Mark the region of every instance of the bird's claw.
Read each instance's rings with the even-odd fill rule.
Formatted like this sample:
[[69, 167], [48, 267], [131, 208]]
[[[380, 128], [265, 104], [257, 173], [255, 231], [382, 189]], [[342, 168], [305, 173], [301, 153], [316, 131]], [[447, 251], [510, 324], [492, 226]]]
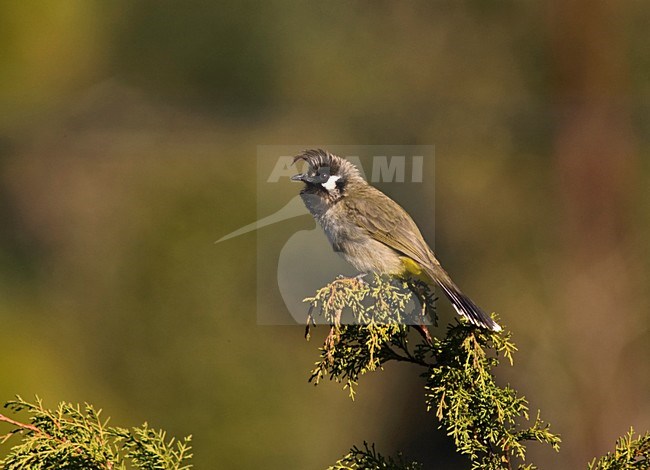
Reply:
[[355, 280], [365, 287], [366, 286], [368, 286], [368, 282], [364, 279], [368, 274], [369, 273], [361, 273], [354, 277], [354, 281]]
[[366, 287], [370, 284], [363, 278], [369, 274], [367, 273], [361, 273], [356, 276], [352, 277], [348, 277], [341, 274], [336, 277], [336, 280], [340, 281], [351, 282], [355, 282], [359, 283], [362, 287]]

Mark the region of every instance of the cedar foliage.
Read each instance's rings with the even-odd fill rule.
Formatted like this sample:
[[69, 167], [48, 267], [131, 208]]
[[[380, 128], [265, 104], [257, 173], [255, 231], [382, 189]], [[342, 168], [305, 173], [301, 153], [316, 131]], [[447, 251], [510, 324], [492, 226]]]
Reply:
[[[360, 376], [381, 368], [390, 361], [411, 363], [422, 367], [425, 404], [454, 443], [457, 451], [468, 457], [472, 469], [499, 470], [531, 470], [538, 467], [525, 461], [527, 444], [531, 442], [546, 444], [559, 451], [560, 439], [541, 418], [539, 410], [531, 420], [527, 400], [509, 385], [499, 386], [492, 371], [504, 359], [512, 366], [515, 346], [508, 331], [495, 333], [476, 328], [461, 320], [448, 327], [444, 338], [413, 337], [409, 330], [420, 325], [429, 317], [436, 321], [433, 295], [423, 283], [409, 283], [376, 276], [368, 283], [359, 278], [338, 278], [305, 300], [310, 304], [307, 332], [317, 320], [331, 327], [310, 377], [311, 383], [318, 384], [326, 377], [344, 385], [353, 400]], [[176, 440], [146, 425], [129, 429], [111, 426], [91, 404], [81, 406], [63, 402], [54, 410], [46, 409], [38, 396], [33, 404], [19, 397], [4, 406], [14, 413], [26, 415], [30, 422], [23, 422], [0, 413], [0, 422], [11, 429], [0, 437], [0, 445], [12, 444], [0, 465], [5, 470], [49, 470], [62, 469], [117, 470], [136, 469], [159, 470], [187, 470], [191, 468], [191, 437]], [[637, 436], [632, 429], [617, 441], [614, 451], [588, 464], [588, 470], [629, 470], [650, 468], [650, 433]], [[327, 470], [422, 470], [423, 466], [402, 456], [387, 457], [378, 452], [374, 445], [364, 442], [362, 447], [355, 446]]]
[[139, 469], [154, 470], [187, 470], [191, 468], [189, 461], [192, 457], [189, 437], [179, 440], [167, 437], [165, 432], [152, 429], [146, 424], [131, 429], [109, 426], [108, 419], [101, 420], [101, 411], [88, 404], [81, 406], [63, 402], [54, 410], [46, 409], [38, 396], [34, 404], [18, 398], [7, 403], [5, 407], [15, 413], [25, 412], [29, 418], [29, 423], [23, 423], [0, 413], [0, 421], [11, 425], [11, 430], [0, 438], [0, 445], [18, 438], [19, 442], [13, 445], [4, 459], [0, 461], [0, 468], [7, 470], [52, 470], [56, 469], [113, 470]]
[[[472, 470], [531, 470], [538, 467], [526, 460], [526, 446], [532, 442], [548, 445], [558, 452], [561, 440], [541, 418], [539, 410], [530, 416], [528, 401], [509, 385], [498, 385], [493, 371], [504, 359], [511, 367], [516, 348], [508, 331], [496, 333], [477, 328], [460, 319], [448, 327], [444, 338], [428, 338], [420, 326], [429, 317], [437, 324], [433, 295], [425, 284], [414, 281], [401, 281], [375, 275], [369, 283], [359, 278], [338, 278], [305, 300], [309, 305], [307, 336], [311, 324], [322, 323], [330, 326], [329, 334], [319, 349], [320, 357], [311, 373], [310, 382], [317, 385], [325, 378], [341, 383], [354, 400], [359, 377], [382, 368], [384, 364], [392, 361], [413, 363], [423, 368], [425, 406], [453, 442], [457, 452], [468, 457]], [[619, 441], [615, 452], [589, 464], [589, 470], [647, 468], [650, 451], [650, 435], [635, 439], [631, 433]], [[363, 448], [356, 447], [327, 470], [385, 469], [396, 470], [410, 470], [423, 468], [416, 462], [408, 462], [400, 454], [396, 459], [383, 457], [373, 446], [364, 442]], [[409, 333], [414, 326], [421, 332], [421, 337]]]

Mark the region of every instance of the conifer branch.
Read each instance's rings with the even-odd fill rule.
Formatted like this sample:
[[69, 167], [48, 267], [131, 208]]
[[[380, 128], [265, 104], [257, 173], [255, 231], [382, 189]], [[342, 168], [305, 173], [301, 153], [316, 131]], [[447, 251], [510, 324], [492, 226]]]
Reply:
[[595, 458], [588, 466], [588, 470], [614, 470], [623, 469], [627, 470], [640, 469], [638, 470], [650, 468], [650, 433], [646, 432], [644, 435], [634, 436], [634, 430], [631, 428], [629, 432], [623, 436], [616, 442], [614, 453], [609, 453], [596, 462]]
[[[560, 436], [553, 433], [537, 412], [534, 420], [530, 420], [527, 400], [508, 385], [499, 387], [492, 372], [503, 357], [512, 367], [515, 348], [510, 332], [495, 333], [476, 328], [461, 320], [448, 328], [445, 337], [414, 341], [409, 327], [422, 325], [422, 314], [430, 315], [436, 324], [433, 296], [425, 285], [375, 276], [371, 283], [339, 278], [316, 292], [315, 296], [304, 300], [309, 303], [310, 324], [319, 319], [330, 326], [328, 338], [320, 349], [320, 358], [311, 374], [310, 381], [317, 385], [327, 374], [335, 382], [342, 382], [354, 400], [358, 380], [361, 375], [382, 368], [383, 364], [392, 361], [416, 364], [424, 369], [427, 410], [434, 413], [439, 425], [453, 441], [458, 452], [469, 457], [472, 470], [531, 470], [537, 468], [531, 463], [525, 463], [527, 442], [545, 443], [559, 452]], [[626, 470], [650, 468], [650, 433], [634, 437], [634, 430], [617, 440], [614, 452], [588, 464], [588, 470]], [[380, 455], [373, 446], [364, 442], [363, 448], [354, 447], [329, 470], [385, 469], [394, 470], [415, 470], [423, 468], [415, 462], [407, 463], [400, 454], [396, 459]], [[421, 301], [419, 310], [416, 304]]]
[[356, 446], [351, 449], [349, 453], [326, 470], [366, 470], [371, 469], [394, 470], [422, 470], [422, 466], [415, 462], [406, 462], [400, 453], [395, 460], [393, 457], [384, 457], [375, 450], [374, 444], [370, 445], [364, 441], [362, 450]]
[[172, 470], [187, 470], [191, 468], [188, 460], [192, 458], [189, 436], [179, 441], [167, 438], [165, 432], [152, 429], [146, 424], [130, 429], [108, 426], [108, 420], [100, 420], [101, 411], [88, 404], [82, 407], [68, 403], [60, 403], [55, 410], [47, 410], [38, 396], [35, 403], [30, 403], [19, 397], [4, 406], [16, 413], [26, 412], [31, 422], [25, 423], [0, 413], [0, 421], [11, 426], [9, 432], [0, 437], [0, 444], [5, 444], [14, 437], [19, 437], [20, 441], [10, 448], [8, 454], [0, 463], [0, 467], [6, 470], [31, 469], [74, 469], [123, 470], [128, 468]]
[[[376, 276], [369, 284], [355, 279], [338, 279], [316, 292], [315, 296], [307, 299], [314, 322], [318, 319], [331, 326], [328, 338], [320, 349], [320, 358], [311, 374], [310, 381], [317, 384], [327, 375], [333, 380], [344, 384], [354, 400], [359, 376], [381, 368], [388, 361], [407, 362], [421, 366], [424, 370], [427, 409], [435, 414], [439, 424], [453, 441], [458, 452], [469, 457], [473, 469], [489, 469], [536, 468], [531, 464], [525, 465], [526, 442], [535, 441], [549, 445], [559, 451], [560, 437], [552, 433], [537, 412], [536, 419], [530, 424], [527, 400], [508, 385], [498, 386], [492, 371], [503, 357], [512, 365], [515, 347], [508, 332], [494, 333], [476, 328], [462, 321], [449, 327], [445, 337], [414, 341], [409, 327], [422, 325], [424, 312], [436, 321], [432, 294], [425, 285]], [[365, 456], [367, 464], [377, 457], [373, 446], [364, 445], [364, 449], [353, 448], [344, 461]], [[387, 466], [343, 466], [330, 468], [418, 468], [392, 462]]]

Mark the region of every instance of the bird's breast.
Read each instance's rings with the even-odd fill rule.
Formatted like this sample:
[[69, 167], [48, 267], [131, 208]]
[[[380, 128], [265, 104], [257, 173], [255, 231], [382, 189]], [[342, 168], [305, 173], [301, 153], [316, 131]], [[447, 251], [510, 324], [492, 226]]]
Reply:
[[360, 272], [377, 272], [383, 274], [401, 274], [403, 270], [402, 262], [398, 253], [384, 244], [376, 240], [364, 229], [356, 224], [352, 218], [347, 214], [343, 205], [338, 204], [331, 207], [316, 218], [319, 222], [327, 236], [334, 250], [341, 255]]

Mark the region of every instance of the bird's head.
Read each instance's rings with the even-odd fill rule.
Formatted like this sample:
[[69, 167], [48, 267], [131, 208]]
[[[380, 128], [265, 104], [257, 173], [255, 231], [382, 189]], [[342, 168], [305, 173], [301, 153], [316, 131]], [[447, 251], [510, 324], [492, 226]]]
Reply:
[[334, 199], [338, 199], [344, 196], [348, 185], [360, 182], [365, 183], [358, 170], [353, 164], [343, 158], [339, 157], [321, 149], [314, 149], [312, 150], [305, 150], [294, 158], [294, 164], [303, 159], [307, 164], [306, 171], [291, 178], [294, 181], [301, 181], [305, 183], [305, 187], [302, 193], [314, 193]]

